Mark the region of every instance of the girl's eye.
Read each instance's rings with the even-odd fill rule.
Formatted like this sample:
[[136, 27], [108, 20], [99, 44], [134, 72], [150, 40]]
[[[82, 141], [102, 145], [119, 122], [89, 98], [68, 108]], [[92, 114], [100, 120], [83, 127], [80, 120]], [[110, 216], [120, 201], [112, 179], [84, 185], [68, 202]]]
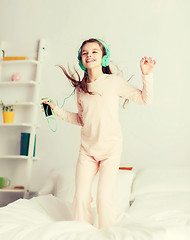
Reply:
[[[82, 55], [83, 56], [87, 54], [87, 52], [83, 52]], [[93, 51], [92, 53], [99, 53], [97, 51]]]

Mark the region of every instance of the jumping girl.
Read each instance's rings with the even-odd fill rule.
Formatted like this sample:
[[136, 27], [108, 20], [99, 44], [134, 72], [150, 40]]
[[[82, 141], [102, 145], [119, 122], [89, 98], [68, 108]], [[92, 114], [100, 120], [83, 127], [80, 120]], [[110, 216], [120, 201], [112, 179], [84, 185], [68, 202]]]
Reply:
[[151, 104], [152, 94], [152, 73], [156, 63], [152, 58], [143, 57], [140, 62], [140, 66], [142, 73], [143, 86], [142, 91], [135, 88], [116, 74], [112, 74], [109, 66], [110, 58], [110, 53], [109, 46], [103, 40], [97, 39], [90, 39], [83, 42], [78, 52], [79, 65], [85, 73], [81, 81], [78, 71], [75, 70], [79, 79], [75, 79], [73, 74], [69, 71], [69, 75], [63, 66], [60, 66], [66, 76], [71, 82], [76, 89], [78, 113], [74, 113], [60, 108], [53, 102], [44, 102], [51, 107], [57, 116], [60, 116], [63, 120], [81, 126], [81, 140], [78, 160], [76, 168], [75, 185], [75, 193], [73, 203], [73, 216], [74, 220], [81, 220], [93, 224], [91, 209], [91, 188], [94, 177], [99, 172], [99, 179], [97, 193], [97, 201], [98, 223], [99, 228], [107, 227], [115, 224], [117, 216], [116, 208], [112, 200], [112, 191], [114, 186], [120, 163], [120, 159], [122, 150], [122, 135], [118, 117], [118, 109], [120, 97], [127, 99], [139, 104], [147, 105]]

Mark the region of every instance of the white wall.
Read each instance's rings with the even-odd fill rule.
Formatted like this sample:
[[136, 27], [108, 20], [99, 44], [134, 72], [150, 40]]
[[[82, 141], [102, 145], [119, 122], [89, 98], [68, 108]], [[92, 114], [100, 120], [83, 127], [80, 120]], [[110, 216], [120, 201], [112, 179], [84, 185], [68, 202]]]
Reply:
[[[188, 0], [98, 0], [94, 1], [90, 0], [34, 0], [30, 1], [20, 0], [0, 0], [0, 39], [7, 42], [7, 55], [26, 55], [30, 57], [34, 56], [37, 48], [37, 40], [44, 37], [47, 41], [47, 56], [43, 68], [41, 97], [57, 98], [60, 104], [72, 91], [70, 84], [59, 69], [54, 66], [58, 64], [75, 66], [79, 69], [77, 63], [77, 52], [83, 40], [93, 37], [102, 38], [111, 46], [111, 60], [123, 70], [126, 80], [134, 73], [131, 83], [137, 87], [142, 87], [141, 75], [139, 61], [142, 56], [151, 56], [157, 60], [157, 64], [154, 74], [154, 100], [152, 106], [144, 107], [129, 102], [125, 110], [120, 108], [120, 115], [124, 138], [124, 149], [121, 161], [121, 166], [144, 166], [152, 164], [162, 164], [166, 163], [177, 164], [185, 164], [189, 163], [190, 149], [189, 145], [190, 125], [189, 91], [190, 83], [189, 59], [190, 53], [189, 43], [190, 39], [190, 18], [189, 14], [190, 4]], [[69, 124], [57, 119], [58, 125], [58, 130], [55, 134], [49, 130], [46, 120], [39, 108], [39, 121], [40, 127], [37, 140], [37, 154], [40, 158], [39, 162], [35, 163], [32, 186], [38, 189], [43, 183], [51, 167], [72, 166], [76, 164], [80, 140], [80, 128]], [[75, 96], [66, 102], [65, 108], [72, 111], [76, 111]]]

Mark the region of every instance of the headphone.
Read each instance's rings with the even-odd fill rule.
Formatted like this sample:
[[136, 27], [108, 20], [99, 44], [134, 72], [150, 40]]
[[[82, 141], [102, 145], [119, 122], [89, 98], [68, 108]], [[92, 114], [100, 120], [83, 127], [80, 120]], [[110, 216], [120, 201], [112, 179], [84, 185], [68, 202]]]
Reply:
[[[104, 41], [100, 39], [95, 39], [98, 41], [105, 47], [106, 51], [106, 55], [103, 56], [102, 61], [101, 63], [103, 67], [107, 67], [109, 65], [110, 61], [110, 51], [109, 47]], [[79, 65], [82, 70], [85, 71], [87, 70], [82, 63], [81, 54], [81, 46], [78, 52], [78, 55]]]

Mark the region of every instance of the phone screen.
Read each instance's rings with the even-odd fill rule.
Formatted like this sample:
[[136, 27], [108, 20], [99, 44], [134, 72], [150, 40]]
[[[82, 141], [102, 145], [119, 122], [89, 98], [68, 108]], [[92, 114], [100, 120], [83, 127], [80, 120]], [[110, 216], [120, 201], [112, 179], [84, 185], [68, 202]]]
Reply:
[[52, 113], [52, 111], [49, 105], [44, 103], [42, 103], [43, 105], [44, 110], [46, 117], [54, 115]]

